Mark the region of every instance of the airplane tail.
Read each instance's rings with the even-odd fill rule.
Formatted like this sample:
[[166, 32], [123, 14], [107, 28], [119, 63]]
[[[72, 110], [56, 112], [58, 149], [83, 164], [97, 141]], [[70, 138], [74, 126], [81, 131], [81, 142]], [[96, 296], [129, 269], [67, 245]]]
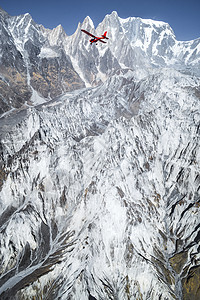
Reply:
[[105, 36], [107, 35], [107, 31], [106, 30], [102, 36], [107, 39], [109, 39]]

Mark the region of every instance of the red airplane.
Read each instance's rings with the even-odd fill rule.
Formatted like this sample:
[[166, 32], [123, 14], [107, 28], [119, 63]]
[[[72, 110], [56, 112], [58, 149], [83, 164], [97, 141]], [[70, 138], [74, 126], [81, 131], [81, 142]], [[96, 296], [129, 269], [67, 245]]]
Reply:
[[91, 45], [93, 43], [97, 43], [99, 41], [103, 43], [107, 43], [101, 39], [108, 39], [108, 38], [107, 36], [106, 38], [107, 32], [106, 30], [105, 32], [101, 37], [97, 37], [87, 31], [83, 29], [80, 30], [93, 38], [91, 39], [90, 40]]

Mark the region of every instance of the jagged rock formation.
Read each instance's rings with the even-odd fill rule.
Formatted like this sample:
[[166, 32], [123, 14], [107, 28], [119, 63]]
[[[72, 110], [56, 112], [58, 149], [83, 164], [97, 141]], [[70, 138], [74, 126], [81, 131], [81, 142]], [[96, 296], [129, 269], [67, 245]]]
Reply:
[[0, 10], [0, 26], [1, 38], [0, 51], [1, 55], [0, 62], [0, 114], [4, 112], [25, 106], [38, 104], [52, 99], [66, 92], [84, 87], [84, 84], [73, 67], [70, 59], [59, 45], [50, 46], [40, 26], [35, 23], [29, 14], [13, 17]]
[[[33, 59], [29, 66], [30, 74], [36, 73], [46, 77], [52, 65], [34, 64], [39, 58], [52, 54], [53, 49], [60, 50], [60, 57], [67, 55], [72, 66], [89, 87], [63, 94], [63, 90], [51, 95], [54, 99], [27, 109], [16, 110], [0, 119], [1, 135], [0, 152], [1, 156], [0, 171], [0, 236], [1, 244], [0, 299], [83, 299], [117, 299], [121, 300], [150, 299], [200, 299], [200, 236], [199, 232], [200, 192], [200, 139], [200, 80], [193, 64], [199, 64], [198, 40], [185, 43], [177, 42], [170, 27], [165, 23], [135, 18], [120, 19], [115, 12], [105, 18], [96, 30], [102, 31], [105, 27], [109, 30], [112, 43], [106, 48], [99, 46], [91, 48], [85, 37], [81, 37], [79, 31], [67, 38], [60, 27], [52, 31], [40, 27], [41, 36], [49, 46], [48, 50], [43, 45], [37, 55], [33, 45], [27, 44], [26, 50]], [[34, 81], [34, 77], [30, 76], [31, 93], [47, 93], [42, 80]], [[189, 45], [191, 52], [181, 56], [180, 51], [172, 52], [179, 44], [184, 54], [183, 45]], [[87, 17], [84, 22], [86, 29], [92, 29], [92, 21]], [[118, 48], [113, 46], [118, 34], [122, 34]], [[51, 86], [57, 81], [58, 68], [52, 77]], [[94, 67], [88, 67], [92, 61]]]
[[[121, 19], [116, 12], [106, 16], [95, 30], [92, 20], [88, 16], [78, 27], [75, 33], [71, 36], [67, 36], [61, 25], [52, 30], [46, 29], [41, 25], [36, 24], [29, 14], [13, 17], [1, 10], [0, 14], [1, 40], [0, 51], [1, 55], [0, 66], [0, 89], [1, 113], [25, 106], [43, 103], [63, 94], [67, 91], [72, 91], [85, 86], [95, 86], [103, 82], [117, 70], [122, 67], [130, 68], [135, 71], [135, 76], [140, 79], [150, 74], [153, 68], [169, 66], [188, 74], [200, 76], [200, 39], [187, 42], [177, 41], [172, 29], [167, 23], [131, 17], [127, 19]], [[99, 45], [93, 48], [88, 42], [88, 38], [80, 31], [81, 27], [98, 35], [107, 29], [110, 38], [106, 47]]]

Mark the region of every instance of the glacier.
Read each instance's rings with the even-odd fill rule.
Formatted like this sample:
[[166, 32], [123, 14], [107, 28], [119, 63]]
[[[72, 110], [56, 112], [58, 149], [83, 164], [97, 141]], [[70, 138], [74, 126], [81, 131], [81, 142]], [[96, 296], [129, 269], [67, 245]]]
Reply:
[[[52, 31], [40, 25], [35, 24], [29, 14], [10, 18], [3, 12], [2, 22], [11, 33], [10, 39], [21, 54], [21, 59], [24, 63], [23, 75], [29, 92], [19, 108], [9, 93], [11, 106], [3, 109], [0, 121], [0, 147], [1, 151], [0, 170], [0, 261], [0, 299], [26, 299], [121, 300], [150, 299], [154, 300], [179, 299], [199, 299], [200, 259], [200, 114], [199, 40], [184, 42], [176, 41], [173, 31], [167, 23], [131, 17], [123, 20], [114, 12], [104, 18], [95, 30], [92, 20], [87, 17], [72, 36], [67, 36], [60, 25]], [[67, 58], [66, 76], [73, 76], [77, 83], [68, 91], [64, 83], [59, 91], [53, 88], [48, 90], [40, 76], [39, 85], [33, 84], [33, 69], [45, 79], [50, 69], [40, 69], [40, 64], [53, 67], [54, 72], [51, 78], [51, 88], [61, 69], [58, 65]], [[108, 45], [91, 46], [79, 30], [83, 27], [95, 33], [107, 29], [110, 36]], [[36, 47], [22, 43], [25, 33], [28, 41], [32, 35]], [[3, 68], [2, 86], [10, 79]], [[20, 70], [14, 62], [15, 72]]]

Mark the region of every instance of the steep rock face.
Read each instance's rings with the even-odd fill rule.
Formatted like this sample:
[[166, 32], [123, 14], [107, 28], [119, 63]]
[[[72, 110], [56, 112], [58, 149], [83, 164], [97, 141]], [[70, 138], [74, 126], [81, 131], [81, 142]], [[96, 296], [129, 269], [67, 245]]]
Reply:
[[[177, 41], [172, 29], [167, 23], [131, 17], [126, 19], [119, 18], [116, 12], [106, 16], [96, 29], [91, 19], [87, 16], [81, 25], [81, 22], [73, 36], [67, 36], [61, 25], [52, 30], [46, 29], [41, 25], [36, 24], [29, 14], [11, 17], [1, 9], [0, 25], [2, 38], [0, 49], [1, 56], [0, 63], [0, 89], [1, 113], [28, 105], [36, 105], [50, 100], [67, 92], [87, 86], [96, 86], [103, 82], [120, 68], [131, 68], [135, 73], [136, 79], [141, 79], [151, 73], [154, 68], [169, 66], [177, 69], [186, 74], [199, 75], [200, 51], [200, 39], [184, 42]], [[81, 27], [99, 36], [107, 29], [109, 38], [106, 45], [90, 45], [88, 36], [81, 32]]]
[[7, 28], [8, 24], [7, 23], [8, 15], [4, 11], [0, 11], [0, 29], [1, 35], [0, 54], [0, 114], [8, 110], [13, 107], [19, 108], [31, 95], [26, 79], [26, 67], [22, 55], [18, 50], [13, 39], [12, 35], [8, 32]]
[[[66, 52], [70, 57], [76, 70], [80, 74], [87, 85], [94, 85], [99, 82], [103, 81], [115, 71], [119, 66], [123, 68], [130, 68], [134, 70], [135, 76], [139, 79], [143, 78], [152, 72], [152, 68], [156, 68], [170, 66], [184, 73], [199, 76], [200, 52], [200, 40], [198, 39], [186, 42], [177, 41], [173, 31], [169, 24], [159, 21], [148, 20], [132, 17], [125, 19], [120, 18], [115, 11], [111, 14], [106, 16], [95, 30], [92, 20], [87, 16], [83, 23], [79, 25], [76, 32], [71, 36], [66, 38], [66, 40], [63, 44]], [[89, 42], [89, 37], [79, 30], [82, 28], [98, 36], [99, 36], [107, 29], [108, 35], [107, 45], [101, 44], [91, 46]], [[102, 62], [105, 63], [108, 48], [109, 50], [109, 55], [112, 56], [112, 63], [107, 70], [101, 69]]]
[[29, 14], [14, 17], [2, 12], [0, 22], [1, 38], [2, 36], [0, 50], [1, 55], [0, 64], [0, 72], [1, 76], [0, 80], [1, 94], [1, 113], [13, 108], [20, 108], [24, 104], [33, 105], [41, 103], [49, 100], [68, 91], [71, 91], [83, 87], [84, 84], [74, 69], [69, 58], [64, 51], [57, 45], [53, 47], [50, 46], [41, 27], [35, 23]]
[[1, 281], [0, 294], [2, 299], [79, 299], [199, 299], [199, 191], [200, 187], [199, 174], [200, 153], [199, 144], [200, 115], [199, 110], [199, 79], [191, 77], [169, 69], [162, 69], [137, 82], [134, 71], [122, 71], [109, 78], [106, 82], [98, 87], [68, 94], [56, 100], [16, 114], [15, 117], [1, 118], [1, 220]]
[[132, 17], [125, 19], [119, 17], [115, 11], [111, 15], [107, 15], [102, 22], [98, 25], [97, 30], [102, 32], [106, 29], [109, 32], [111, 39], [109, 46], [112, 50], [112, 52], [119, 61], [128, 67], [134, 68], [139, 63], [147, 67], [149, 63], [152, 66], [172, 66], [180, 70], [187, 68], [187, 71], [191, 70], [192, 74], [195, 73], [199, 76], [199, 72], [200, 54], [200, 39], [198, 39], [186, 42], [177, 41], [173, 31], [169, 24], [162, 22]]
[[74, 67], [83, 79], [87, 86], [94, 86], [103, 82], [112, 74], [112, 72], [120, 68], [120, 64], [112, 53], [108, 45], [102, 48], [101, 45], [90, 45], [89, 40], [87, 36], [81, 32], [81, 27], [93, 34], [97, 34], [95, 31], [94, 25], [92, 21], [89, 17], [86, 17], [83, 23], [78, 25], [76, 32], [71, 36], [67, 38], [64, 44], [65, 51], [70, 57], [72, 61]]

